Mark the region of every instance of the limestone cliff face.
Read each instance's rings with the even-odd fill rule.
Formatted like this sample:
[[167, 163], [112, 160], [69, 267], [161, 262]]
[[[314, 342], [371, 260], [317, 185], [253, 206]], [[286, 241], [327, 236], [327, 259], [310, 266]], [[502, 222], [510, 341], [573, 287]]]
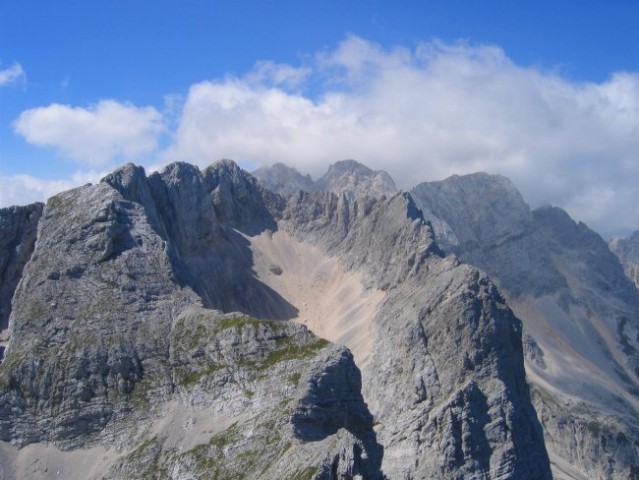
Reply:
[[476, 174], [418, 185], [413, 191], [417, 204], [429, 215], [446, 250], [489, 273], [506, 297], [508, 302], [524, 325], [527, 375], [533, 389], [535, 404], [544, 428], [546, 442], [556, 475], [562, 478], [635, 478], [639, 470], [637, 443], [639, 439], [639, 380], [638, 369], [639, 295], [624, 275], [620, 265], [603, 240], [586, 226], [575, 222], [561, 209], [546, 207], [531, 212], [512, 184], [502, 177]]
[[[51, 459], [82, 454], [78, 447], [119, 448], [121, 453], [104, 457], [102, 470], [93, 473], [77, 472], [75, 478], [139, 478], [142, 471], [144, 478], [265, 478], [380, 478], [381, 451], [372, 428], [372, 418], [361, 398], [359, 373], [350, 353], [315, 337], [307, 329], [284, 320], [268, 320], [269, 313], [286, 311], [275, 292], [267, 291], [255, 282], [244, 286], [241, 275], [250, 278], [250, 260], [245, 240], [235, 228], [261, 228], [270, 223], [260, 194], [249, 177], [227, 161], [204, 172], [185, 164], [172, 164], [164, 172], [147, 178], [141, 168], [128, 165], [106, 178], [104, 182], [59, 194], [48, 201], [38, 225], [38, 241], [14, 296], [7, 357], [0, 367], [0, 440], [21, 447], [51, 443], [66, 451]], [[4, 474], [20, 470], [20, 455], [2, 446]], [[28, 472], [29, 478], [44, 478], [50, 465], [40, 458], [41, 468]], [[236, 305], [265, 315], [257, 319], [233, 312]], [[335, 407], [342, 413], [338, 419], [330, 415]], [[70, 470], [74, 462], [68, 461], [59, 468]], [[323, 400], [322, 392], [333, 392]]]
[[[29, 260], [34, 248], [38, 222], [42, 213], [43, 204], [38, 203], [22, 207], [13, 207], [0, 209], [0, 338], [4, 340], [5, 332], [8, 327], [8, 322], [11, 309], [11, 301], [25, 265]], [[0, 359], [3, 355], [0, 351]]]
[[520, 324], [489, 280], [475, 269], [443, 255], [434, 240], [432, 230], [422, 217], [409, 195], [399, 194], [389, 199], [366, 198], [352, 202], [329, 193], [301, 194], [290, 198], [280, 225], [301, 239], [321, 245], [340, 258], [347, 268], [363, 271], [365, 285], [385, 291], [386, 296], [371, 326], [375, 337], [372, 355], [363, 369], [364, 395], [375, 416], [379, 441], [384, 447], [383, 471], [391, 478], [551, 478], [541, 429], [532, 406], [524, 372]]
[[[7, 358], [0, 366], [0, 440], [0, 466], [36, 478], [46, 478], [46, 469], [62, 468], [67, 478], [197, 478], [402, 479], [406, 478], [479, 479], [551, 479], [549, 461], [524, 372], [521, 326], [492, 282], [481, 272], [444, 254], [410, 194], [372, 196], [299, 191], [285, 198], [270, 192], [230, 161], [221, 161], [202, 171], [180, 162], [147, 177], [142, 169], [128, 164], [96, 184], [65, 192], [49, 199], [38, 225], [37, 242], [13, 297]], [[299, 322], [305, 308], [288, 289], [278, 290], [264, 282], [257, 270], [266, 254], [255, 239], [286, 232], [300, 247], [309, 245], [362, 283], [359, 287], [380, 299], [369, 320], [358, 329], [372, 338], [361, 372], [348, 349], [318, 338]], [[21, 451], [44, 449], [47, 442], [63, 450], [34, 465], [21, 463]], [[88, 446], [102, 455], [91, 473], [70, 470], [85, 453]], [[261, 273], [277, 277], [289, 274], [274, 264]]]

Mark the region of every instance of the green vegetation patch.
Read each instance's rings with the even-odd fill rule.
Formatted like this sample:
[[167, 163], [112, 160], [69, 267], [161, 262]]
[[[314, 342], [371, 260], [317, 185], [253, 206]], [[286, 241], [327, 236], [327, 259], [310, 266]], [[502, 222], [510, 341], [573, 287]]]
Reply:
[[297, 372], [292, 374], [288, 377], [288, 379], [289, 383], [294, 384], [292, 385], [296, 386], [300, 383], [299, 382], [301, 375], [301, 373]]
[[284, 345], [283, 348], [277, 350], [269, 354], [263, 361], [256, 365], [257, 368], [261, 370], [269, 368], [282, 361], [310, 358], [316, 355], [321, 350], [331, 343], [323, 339], [318, 339], [314, 342], [303, 345], [294, 344], [289, 338], [289, 342]]
[[135, 467], [136, 470], [135, 477], [126, 474], [126, 478], [142, 478], [152, 480], [162, 480], [168, 477], [168, 471], [162, 463], [162, 451], [160, 443], [156, 437], [152, 437], [138, 446], [131, 453], [127, 455], [123, 464]]
[[210, 375], [220, 370], [225, 368], [224, 366], [212, 363], [195, 370], [189, 371], [185, 373], [179, 374], [182, 372], [176, 371], [178, 378], [178, 384], [182, 386], [191, 386], [199, 383], [201, 379]]
[[243, 317], [240, 316], [236, 317], [225, 318], [215, 322], [214, 327], [216, 331], [221, 331], [232, 328], [239, 327], [240, 329], [245, 326], [251, 325], [256, 327], [265, 324], [272, 325], [277, 322], [267, 320], [263, 320], [251, 317]]
[[291, 480], [312, 480], [313, 478], [316, 474], [319, 468], [315, 467], [308, 467], [304, 469], [295, 473]]

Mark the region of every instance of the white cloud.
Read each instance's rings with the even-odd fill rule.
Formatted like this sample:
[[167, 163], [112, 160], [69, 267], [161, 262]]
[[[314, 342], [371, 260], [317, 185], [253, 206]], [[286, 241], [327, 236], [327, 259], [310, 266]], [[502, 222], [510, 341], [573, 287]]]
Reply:
[[24, 111], [14, 123], [14, 129], [30, 143], [40, 146], [52, 147], [62, 156], [90, 166], [100, 166], [108, 164], [114, 160], [123, 160], [136, 159], [157, 149], [158, 136], [163, 132], [164, 128], [161, 114], [153, 107], [136, 107], [132, 105], [111, 100], [104, 100], [89, 108], [82, 108], [56, 104]]
[[[386, 169], [403, 188], [409, 188], [419, 181], [440, 179], [450, 175], [482, 171], [510, 176], [533, 207], [547, 202], [564, 207], [576, 218], [605, 233], [639, 228], [639, 211], [627, 206], [636, 199], [639, 176], [639, 74], [619, 72], [603, 83], [575, 83], [552, 72], [516, 65], [500, 47], [436, 42], [419, 44], [416, 49], [398, 48], [388, 50], [357, 37], [349, 37], [334, 50], [317, 55], [310, 72], [307, 66], [294, 83], [300, 90], [289, 92], [275, 74], [197, 83], [190, 88], [172, 147], [166, 153], [167, 159], [191, 161], [203, 166], [223, 156], [266, 164], [281, 161], [317, 176], [325, 171], [327, 164], [343, 158], [354, 158], [372, 167]], [[288, 72], [286, 66], [262, 63], [254, 71]], [[315, 89], [313, 97], [303, 93], [304, 80]]]
[[258, 61], [251, 72], [245, 76], [245, 80], [254, 84], [263, 84], [275, 86], [279, 86], [285, 88], [295, 88], [301, 85], [307, 79], [311, 72], [311, 69], [306, 67], [295, 67], [285, 64], [280, 64], [270, 61]]
[[11, 66], [7, 68], [0, 71], [0, 87], [8, 85], [17, 82], [26, 78], [26, 74], [22, 67], [20, 63], [14, 62]]
[[[639, 182], [639, 72], [618, 72], [602, 83], [574, 82], [555, 72], [516, 65], [499, 46], [433, 42], [419, 44], [413, 49], [402, 47], [388, 49], [351, 35], [334, 49], [320, 52], [301, 67], [262, 61], [243, 77], [228, 77], [192, 85], [186, 96], [166, 96], [163, 114], [151, 107], [141, 108], [107, 99], [87, 109], [56, 104], [25, 111], [14, 123], [15, 130], [33, 144], [53, 147], [62, 155], [91, 166], [112, 167], [112, 161], [130, 160], [157, 166], [175, 160], [190, 161], [203, 167], [222, 157], [233, 158], [241, 164], [266, 165], [282, 161], [316, 177], [324, 173], [329, 163], [351, 157], [373, 168], [386, 169], [403, 189], [424, 181], [441, 179], [450, 175], [484, 171], [510, 176], [532, 207], [548, 203], [566, 208], [570, 214], [606, 235], [639, 229], [639, 208], [636, 201]], [[169, 146], [157, 157], [158, 140], [167, 127], [172, 131]]]
[[0, 174], [0, 206], [2, 208], [14, 205], [24, 205], [36, 202], [44, 202], [50, 197], [60, 192], [89, 183], [95, 183], [106, 174], [105, 172], [89, 171], [77, 171], [68, 179], [45, 179], [26, 174], [6, 175]]

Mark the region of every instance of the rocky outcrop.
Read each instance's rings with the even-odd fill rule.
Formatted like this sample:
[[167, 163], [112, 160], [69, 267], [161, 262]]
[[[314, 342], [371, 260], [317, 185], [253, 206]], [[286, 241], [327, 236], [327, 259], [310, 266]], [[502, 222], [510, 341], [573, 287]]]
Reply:
[[[0, 440], [19, 446], [51, 443], [73, 454], [80, 448], [107, 446], [121, 449], [117, 458], [110, 458], [93, 478], [151, 478], [183, 478], [186, 472], [194, 478], [308, 478], [347, 479], [357, 474], [380, 479], [381, 449], [375, 439], [370, 414], [362, 400], [357, 368], [348, 352], [315, 337], [304, 327], [282, 320], [259, 319], [236, 313], [225, 315], [204, 305], [231, 312], [234, 305], [267, 309], [268, 301], [243, 284], [240, 291], [213, 261], [231, 255], [225, 268], [234, 269], [233, 276], [251, 276], [244, 239], [237, 229], [263, 228], [270, 220], [254, 180], [226, 161], [202, 172], [185, 164], [174, 164], [161, 173], [147, 178], [141, 168], [128, 165], [108, 176], [102, 183], [65, 192], [49, 199], [39, 224], [37, 244], [16, 291], [10, 321], [11, 340], [0, 373]], [[327, 408], [316, 391], [333, 391], [332, 401], [348, 407], [348, 413], [337, 419], [315, 414]], [[327, 434], [319, 440], [291, 420], [305, 411], [312, 412], [312, 427]], [[198, 292], [203, 284], [224, 290], [225, 298]], [[207, 277], [195, 279], [197, 262], [208, 264]], [[28, 473], [32, 478], [45, 477], [48, 466], [43, 460], [40, 468]], [[3, 457], [2, 465], [17, 465], [18, 453]]]
[[523, 321], [526, 341], [527, 373], [533, 387], [535, 404], [544, 428], [546, 442], [556, 474], [566, 478], [634, 478], [638, 468], [639, 410], [637, 365], [639, 304], [637, 292], [625, 277], [619, 263], [600, 236], [583, 224], [577, 224], [562, 210], [546, 206], [532, 213], [512, 184], [504, 177], [475, 174], [420, 185], [413, 190], [417, 204], [427, 213], [445, 250], [488, 272], [498, 285], [518, 317]]
[[373, 353], [363, 369], [364, 395], [375, 417], [379, 442], [384, 446], [383, 472], [391, 478], [551, 478], [541, 429], [532, 406], [524, 373], [520, 324], [489, 280], [475, 269], [443, 256], [433, 237], [433, 233], [408, 194], [399, 194], [387, 199], [363, 198], [353, 202], [330, 193], [300, 194], [290, 198], [280, 225], [300, 239], [324, 246], [330, 254], [337, 254], [347, 269], [362, 270], [364, 285], [385, 290], [386, 296], [372, 324], [375, 338]]
[[503, 176], [478, 173], [473, 175], [453, 176], [443, 181], [422, 183], [410, 191], [417, 204], [434, 228], [437, 241], [446, 252], [455, 254], [465, 262], [479, 267], [498, 281], [500, 286], [513, 295], [528, 294], [539, 296], [554, 292], [565, 285], [565, 280], [553, 265], [547, 250], [540, 239], [530, 209], [512, 183]]
[[639, 289], [639, 230], [628, 237], [616, 237], [609, 242], [609, 246], [611, 250], [619, 259], [623, 266], [626, 275]]
[[[37, 225], [44, 206], [39, 203], [21, 207], [12, 207], [0, 209], [0, 338], [0, 342], [4, 342], [9, 318], [11, 311], [11, 301], [24, 267], [31, 257], [36, 239]], [[0, 360], [3, 356], [4, 343], [0, 348]]]
[[252, 254], [242, 233], [254, 234], [268, 228], [276, 228], [276, 223], [268, 209], [279, 200], [274, 195], [263, 190], [255, 180], [230, 161], [220, 161], [202, 172], [195, 166], [183, 163], [170, 164], [163, 172], [151, 174], [147, 180], [140, 168], [128, 165], [106, 177], [103, 182], [116, 188], [126, 199], [142, 206], [152, 228], [166, 244], [167, 254], [177, 283], [188, 286], [197, 293], [205, 306], [227, 311], [237, 311], [262, 318], [292, 318], [296, 313], [295, 307], [289, 304], [277, 293], [256, 280], [252, 271]]
[[[221, 161], [202, 171], [180, 162], [147, 177], [142, 169], [128, 164], [96, 184], [65, 192], [49, 199], [39, 224], [37, 243], [16, 290], [10, 321], [11, 341], [0, 371], [0, 440], [27, 448], [48, 442], [72, 453], [83, 447], [120, 449], [117, 455], [106, 457], [93, 478], [238, 478], [379, 479], [386, 478], [550, 479], [549, 460], [524, 373], [521, 325], [487, 275], [442, 253], [432, 229], [409, 194], [361, 195], [352, 186], [367, 184], [362, 179], [384, 178], [345, 161], [325, 181], [340, 193], [299, 191], [285, 199], [268, 191], [231, 161]], [[338, 260], [341, 269], [360, 278], [364, 289], [382, 293], [369, 325], [358, 328], [373, 338], [361, 375], [349, 350], [318, 338], [305, 327], [291, 323], [303, 306], [290, 303], [285, 292], [268, 287], [256, 274], [257, 237], [277, 230]], [[0, 465], [14, 465], [20, 455], [2, 444]], [[286, 275], [281, 266], [273, 265], [266, 271], [277, 277]], [[44, 466], [30, 476], [45, 476]]]

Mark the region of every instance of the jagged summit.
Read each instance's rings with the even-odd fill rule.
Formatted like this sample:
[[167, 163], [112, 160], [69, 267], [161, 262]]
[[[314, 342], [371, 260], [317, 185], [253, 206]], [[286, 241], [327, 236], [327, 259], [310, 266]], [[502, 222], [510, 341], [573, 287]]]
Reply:
[[[74, 463], [69, 460], [101, 452], [100, 468], [81, 478], [138, 478], [156, 472], [161, 478], [218, 477], [345, 479], [352, 478], [486, 478], [497, 470], [503, 478], [550, 478], [548, 457], [525, 379], [520, 325], [491, 281], [474, 268], [442, 255], [430, 226], [408, 194], [364, 195], [327, 191], [301, 192], [282, 198], [230, 161], [221, 161], [203, 170], [180, 162], [147, 176], [142, 168], [129, 164], [106, 176], [100, 184], [64, 192], [48, 200], [38, 224], [37, 238], [12, 299], [7, 357], [0, 367], [0, 410], [12, 413], [0, 417], [0, 440], [33, 449], [60, 448], [72, 450], [53, 454], [67, 472]], [[346, 169], [344, 178], [332, 177], [334, 187], [356, 189], [385, 176], [347, 162], [336, 167]], [[0, 443], [0, 463], [18, 471], [25, 466], [14, 447]], [[345, 344], [355, 353], [330, 344], [327, 340]], [[109, 454], [115, 444], [122, 452]]]
[[[9, 328], [3, 331], [7, 355], [0, 367], [0, 477], [10, 471], [41, 479], [56, 468], [68, 478], [305, 478], [319, 480], [429, 478], [480, 480], [484, 479], [551, 479], [551, 466], [559, 479], [632, 478], [638, 467], [639, 413], [639, 295], [602, 239], [558, 208], [530, 209], [508, 178], [481, 173], [421, 184], [409, 192], [398, 192], [390, 176], [350, 160], [335, 163], [317, 183], [280, 163], [250, 174], [228, 159], [202, 169], [179, 161], [148, 175], [143, 168], [127, 163], [96, 184], [60, 193], [38, 208], [1, 210], [0, 293], [10, 300]], [[90, 458], [95, 467], [89, 472], [76, 468]], [[30, 451], [41, 463], [24, 463]]]
[[[537, 408], [546, 431], [547, 445], [552, 456], [563, 459], [590, 478], [613, 478], [632, 473], [636, 467], [637, 449], [631, 446], [639, 436], [639, 369], [639, 346], [635, 332], [639, 333], [639, 295], [623, 274], [621, 267], [600, 236], [583, 224], [573, 221], [565, 211], [556, 207], [544, 207], [531, 211], [510, 181], [503, 177], [484, 174], [473, 174], [420, 184], [411, 191], [417, 203], [434, 226], [436, 239], [446, 251], [488, 272], [498, 285], [524, 326], [528, 378], [532, 385]], [[593, 419], [606, 427], [596, 431], [586, 429]], [[595, 458], [586, 454], [593, 448], [600, 452]], [[568, 476], [558, 465], [557, 473]], [[617, 440], [612, 443], [608, 441], [609, 435]]]
[[259, 169], [253, 173], [266, 188], [286, 196], [301, 190], [309, 192], [318, 191], [329, 191], [339, 195], [344, 195], [349, 201], [361, 196], [390, 197], [398, 191], [392, 178], [385, 171], [375, 171], [364, 165], [354, 160], [343, 160], [330, 165], [326, 174], [314, 182], [309, 175], [303, 176], [296, 170], [281, 164], [276, 164], [272, 166]]
[[385, 171], [375, 171], [353, 160], [344, 160], [331, 165], [325, 175], [318, 180], [317, 184], [319, 189], [345, 195], [348, 199], [353, 199], [359, 196], [367, 195], [377, 197], [390, 196], [397, 192], [395, 184], [391, 177]]

